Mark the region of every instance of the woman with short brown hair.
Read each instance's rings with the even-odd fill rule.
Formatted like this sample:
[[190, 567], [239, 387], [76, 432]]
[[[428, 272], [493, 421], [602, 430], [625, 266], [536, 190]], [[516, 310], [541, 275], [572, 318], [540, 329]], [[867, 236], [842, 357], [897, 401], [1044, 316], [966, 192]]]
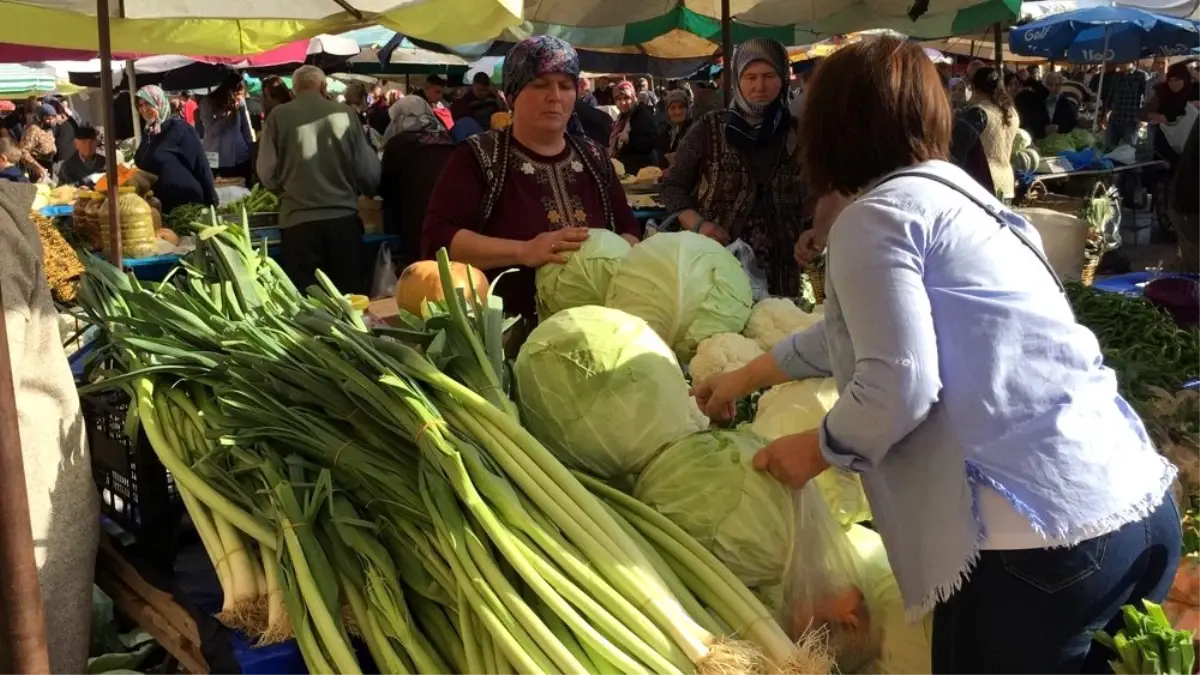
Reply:
[[1167, 492], [1177, 470], [1156, 452], [1141, 421], [1122, 397], [1092, 333], [1076, 322], [1034, 228], [947, 160], [952, 120], [949, 100], [934, 66], [918, 45], [888, 38], [848, 46], [831, 56], [814, 75], [799, 132], [803, 172], [822, 197], [817, 217], [828, 202], [840, 206], [827, 243], [825, 321], [790, 337], [745, 367], [698, 384], [694, 395], [711, 417], [725, 415], [737, 397], [786, 380], [834, 376], [842, 395], [816, 429], [776, 440], [757, 454], [754, 466], [797, 488], [829, 468], [859, 473], [910, 617], [933, 611], [932, 673], [1101, 673], [1111, 655], [1092, 644], [1095, 629], [1121, 627], [1121, 605], [1164, 598], [1180, 558], [1178, 511]]

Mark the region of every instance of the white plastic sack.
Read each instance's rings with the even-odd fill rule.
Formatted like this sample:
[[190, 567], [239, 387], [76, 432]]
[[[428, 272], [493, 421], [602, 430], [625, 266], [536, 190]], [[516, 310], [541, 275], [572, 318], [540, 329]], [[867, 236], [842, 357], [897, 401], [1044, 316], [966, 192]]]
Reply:
[[881, 651], [878, 659], [864, 668], [863, 672], [891, 675], [904, 674], [921, 674], [931, 672], [930, 650], [932, 631], [932, 613], [927, 614], [921, 622], [909, 623], [906, 619], [904, 604], [879, 534], [858, 524], [847, 530], [847, 536], [862, 562], [862, 579], [871, 617], [877, 621], [882, 630]]
[[1184, 146], [1196, 120], [1200, 113], [1194, 106], [1189, 104], [1185, 106], [1184, 114], [1171, 123], [1158, 125], [1168, 143], [1176, 152], [1182, 152]]
[[865, 581], [863, 563], [844, 530], [834, 520], [818, 488], [812, 483], [794, 493], [796, 533], [793, 556], [783, 584], [783, 602], [778, 614], [781, 625], [792, 639], [798, 639], [805, 631], [827, 629], [829, 648], [841, 673], [870, 672], [869, 665], [881, 656], [882, 626], [868, 601], [869, 585]]
[[398, 277], [390, 246], [385, 242], [380, 247], [376, 260], [373, 273], [370, 297], [371, 299], [390, 296], [394, 295]]
[[768, 295], [766, 274], [757, 263], [753, 249], [739, 238], [725, 248], [738, 259], [750, 280], [753, 301], [757, 302]]

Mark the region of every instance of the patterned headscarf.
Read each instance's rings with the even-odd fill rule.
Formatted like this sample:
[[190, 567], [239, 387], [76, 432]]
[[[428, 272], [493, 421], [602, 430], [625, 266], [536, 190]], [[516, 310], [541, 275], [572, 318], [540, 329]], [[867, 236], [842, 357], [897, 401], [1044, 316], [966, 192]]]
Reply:
[[785, 109], [788, 95], [787, 82], [790, 78], [789, 60], [786, 48], [778, 41], [767, 38], [753, 38], [736, 46], [732, 58], [734, 82], [731, 108], [743, 116], [754, 117], [762, 117], [769, 106], [776, 102], [765, 104], [749, 101], [742, 93], [738, 82], [749, 65], [757, 61], [764, 61], [776, 71], [781, 81], [781, 87], [777, 102], [781, 103]]
[[613, 95], [614, 99], [619, 95], [623, 93], [636, 100], [636, 91], [633, 83], [628, 81], [621, 81], [616, 84], [613, 90]]
[[510, 105], [514, 103], [519, 92], [536, 78], [551, 74], [562, 74], [577, 79], [581, 72], [577, 53], [570, 44], [556, 37], [550, 36], [533, 36], [518, 43], [506, 55], [503, 68], [503, 79], [504, 91]]
[[163, 124], [171, 114], [172, 110], [169, 100], [164, 92], [158, 85], [147, 85], [140, 88], [136, 95], [137, 99], [144, 101], [154, 108], [157, 112], [157, 119], [153, 122], [147, 124], [147, 131], [151, 136], [159, 133]]
[[[766, 38], [753, 38], [736, 46], [732, 56], [733, 94], [726, 126], [726, 138], [736, 146], [744, 148], [761, 147], [770, 144], [777, 134], [786, 129], [791, 118], [788, 103], [789, 90], [786, 85], [790, 69], [786, 48], [778, 41]], [[757, 61], [764, 61], [776, 71], [781, 81], [780, 91], [776, 99], [768, 103], [758, 103], [748, 100], [743, 94], [740, 87], [741, 76], [751, 64]]]

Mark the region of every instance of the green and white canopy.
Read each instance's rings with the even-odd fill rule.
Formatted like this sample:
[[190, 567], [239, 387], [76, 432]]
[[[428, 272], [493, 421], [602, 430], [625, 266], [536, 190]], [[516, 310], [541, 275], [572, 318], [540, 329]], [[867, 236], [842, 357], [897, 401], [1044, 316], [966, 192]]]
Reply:
[[[720, 0], [525, 0], [523, 24], [507, 30], [499, 39], [510, 42], [535, 34], [553, 34], [570, 42], [578, 48], [646, 54], [663, 58], [686, 58], [712, 55], [721, 41]], [[914, 21], [908, 17], [914, 0], [731, 0], [733, 42], [760, 36], [774, 38], [787, 45], [807, 45], [826, 37], [871, 29], [887, 29], [919, 39], [933, 39], [980, 30], [995, 22], [1006, 22], [1018, 17], [1021, 0], [930, 0], [927, 11]]]
[[55, 91], [58, 84], [53, 70], [40, 68], [32, 68], [17, 64], [0, 64], [0, 99], [16, 99], [31, 96], [41, 95]]

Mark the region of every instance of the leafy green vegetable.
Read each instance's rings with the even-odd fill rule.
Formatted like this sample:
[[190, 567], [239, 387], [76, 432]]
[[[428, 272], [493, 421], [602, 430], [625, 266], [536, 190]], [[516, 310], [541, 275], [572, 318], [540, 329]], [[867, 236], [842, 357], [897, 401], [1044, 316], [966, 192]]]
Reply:
[[695, 405], [679, 365], [670, 349], [643, 320], [614, 309], [587, 305], [558, 312], [534, 329], [521, 349], [513, 367], [521, 414], [529, 430], [567, 465], [606, 479], [640, 471], [662, 447], [707, 426], [707, 421]]
[[790, 491], [768, 474], [755, 470], [751, 464], [754, 454], [767, 444], [762, 437], [747, 431], [716, 430], [693, 434], [669, 446], [645, 468], [634, 487], [634, 496], [670, 519], [708, 549], [749, 587], [771, 586], [782, 582], [791, 557], [794, 534], [794, 517]]
[[605, 305], [643, 318], [672, 348], [681, 361], [689, 362], [700, 341], [712, 335], [725, 332], [740, 333], [745, 326], [751, 312], [752, 298], [749, 279], [738, 260], [713, 239], [691, 232], [657, 234], [636, 245], [618, 268], [612, 280]]
[[628, 255], [632, 246], [619, 235], [606, 229], [590, 229], [588, 238], [579, 250], [565, 254], [567, 262], [563, 264], [550, 263], [539, 267], [536, 273], [537, 304], [539, 318], [543, 320], [562, 310], [588, 305], [603, 305], [608, 291], [611, 279], [621, 261]]
[[1067, 135], [1072, 141], [1076, 150], [1082, 150], [1088, 148], [1096, 147], [1096, 140], [1095, 135], [1085, 128], [1076, 128]]
[[1074, 141], [1068, 134], [1052, 134], [1035, 142], [1036, 149], [1044, 156], [1055, 156], [1063, 152], [1071, 152], [1075, 150], [1076, 146]]
[[1143, 598], [1144, 614], [1132, 605], [1122, 606], [1122, 614], [1125, 625], [1114, 637], [1103, 631], [1096, 631], [1095, 640], [1116, 653], [1119, 658], [1109, 662], [1116, 675], [1191, 675], [1195, 661], [1195, 648], [1191, 632], [1174, 630], [1160, 606]]

